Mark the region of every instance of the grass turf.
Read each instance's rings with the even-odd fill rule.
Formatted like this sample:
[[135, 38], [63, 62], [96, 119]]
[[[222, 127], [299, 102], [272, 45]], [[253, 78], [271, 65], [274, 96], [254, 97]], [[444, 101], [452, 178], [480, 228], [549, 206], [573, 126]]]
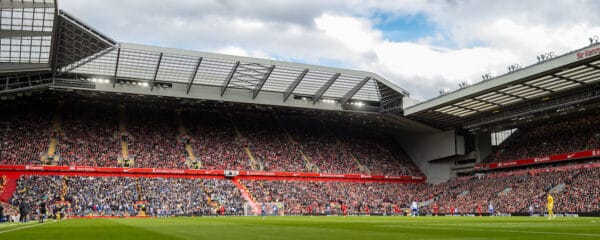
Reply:
[[405, 217], [268, 217], [264, 219], [257, 217], [209, 217], [189, 218], [122, 219], [74, 219], [57, 222], [18, 224], [0, 224], [0, 239], [35, 239], [39, 240], [76, 239], [108, 239], [112, 240], [125, 239], [146, 239], [151, 240], [174, 239], [334, 239], [458, 239], [600, 239], [600, 218], [557, 218], [551, 221], [541, 217], [421, 217], [415, 218]]

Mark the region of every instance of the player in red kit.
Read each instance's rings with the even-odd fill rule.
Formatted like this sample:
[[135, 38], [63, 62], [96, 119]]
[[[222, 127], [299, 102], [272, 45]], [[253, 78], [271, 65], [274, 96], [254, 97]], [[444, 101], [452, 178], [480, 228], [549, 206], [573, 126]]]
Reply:
[[394, 205], [394, 212], [396, 216], [400, 214], [400, 210], [398, 206], [396, 205]]
[[369, 207], [367, 204], [365, 207], [365, 211], [367, 216], [369, 215]]
[[482, 207], [480, 203], [477, 208], [477, 212], [479, 216], [482, 216]]
[[344, 217], [348, 216], [347, 215], [347, 206], [344, 204], [342, 204], [341, 207], [342, 212]]
[[224, 205], [221, 205], [219, 211], [221, 216], [223, 216], [225, 212], [225, 208]]
[[433, 209], [435, 217], [436, 216], [438, 216], [439, 207], [437, 203], [434, 203]]

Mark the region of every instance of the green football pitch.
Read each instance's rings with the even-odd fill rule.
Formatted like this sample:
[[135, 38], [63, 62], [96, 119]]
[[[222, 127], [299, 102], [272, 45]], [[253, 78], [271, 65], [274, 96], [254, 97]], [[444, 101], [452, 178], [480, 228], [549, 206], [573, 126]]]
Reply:
[[545, 239], [600, 239], [600, 218], [558, 218], [550, 220], [540, 217], [440, 217], [370, 217], [267, 217], [263, 219], [259, 217], [204, 217], [129, 219], [75, 219], [60, 221], [52, 221], [42, 224], [37, 223], [15, 224], [0, 224], [0, 239], [13, 239], [17, 240], [30, 239], [44, 240], [73, 239], [108, 239], [112, 240], [123, 239], [245, 239], [359, 239], [363, 240], [372, 239]]

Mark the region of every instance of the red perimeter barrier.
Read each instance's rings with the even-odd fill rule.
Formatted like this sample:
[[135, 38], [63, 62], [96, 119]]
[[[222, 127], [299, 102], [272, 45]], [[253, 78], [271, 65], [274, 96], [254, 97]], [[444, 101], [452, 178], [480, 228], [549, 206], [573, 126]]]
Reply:
[[497, 162], [482, 164], [478, 164], [473, 167], [475, 171], [496, 169], [507, 168], [511, 167], [524, 166], [553, 162], [569, 161], [579, 159], [598, 157], [600, 157], [600, 149], [594, 149], [596, 150], [591, 150], [569, 153], [560, 154], [556, 155], [540, 157], [523, 159], [503, 162]]
[[17, 187], [17, 181], [20, 175], [18, 172], [12, 172], [8, 173], [0, 173], [0, 177], [6, 177], [6, 181], [3, 186], [0, 192], [0, 201], [7, 202], [12, 196]]
[[[10, 172], [13, 173], [17, 172], [24, 175], [54, 175], [77, 176], [95, 176], [136, 177], [146, 177], [150, 178], [154, 177], [177, 178], [225, 178], [225, 170], [204, 170], [182, 169], [131, 168], [92, 167], [82, 166], [42, 166], [20, 165], [0, 165], [0, 175]], [[238, 173], [235, 177], [240, 179], [271, 180], [323, 181], [342, 181], [365, 182], [382, 182], [405, 183], [420, 183], [425, 182], [426, 177], [418, 176], [391, 176], [375, 175], [353, 174], [337, 174], [293, 172], [270, 172], [248, 171], [233, 171]]]

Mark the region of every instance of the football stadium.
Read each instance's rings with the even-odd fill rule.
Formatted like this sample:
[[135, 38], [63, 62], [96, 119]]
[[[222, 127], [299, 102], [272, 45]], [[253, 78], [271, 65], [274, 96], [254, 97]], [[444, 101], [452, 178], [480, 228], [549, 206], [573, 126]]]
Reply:
[[540, 239], [600, 239], [600, 133], [600, 45], [597, 38], [569, 52], [540, 54], [536, 63], [526, 66], [511, 65], [506, 73], [484, 76], [475, 84], [462, 83], [456, 91], [441, 90], [438, 96], [422, 102], [412, 97], [410, 91], [374, 72], [116, 41], [85, 21], [86, 16], [75, 16], [60, 8], [56, 0], [1, 0], [0, 14], [0, 239]]

